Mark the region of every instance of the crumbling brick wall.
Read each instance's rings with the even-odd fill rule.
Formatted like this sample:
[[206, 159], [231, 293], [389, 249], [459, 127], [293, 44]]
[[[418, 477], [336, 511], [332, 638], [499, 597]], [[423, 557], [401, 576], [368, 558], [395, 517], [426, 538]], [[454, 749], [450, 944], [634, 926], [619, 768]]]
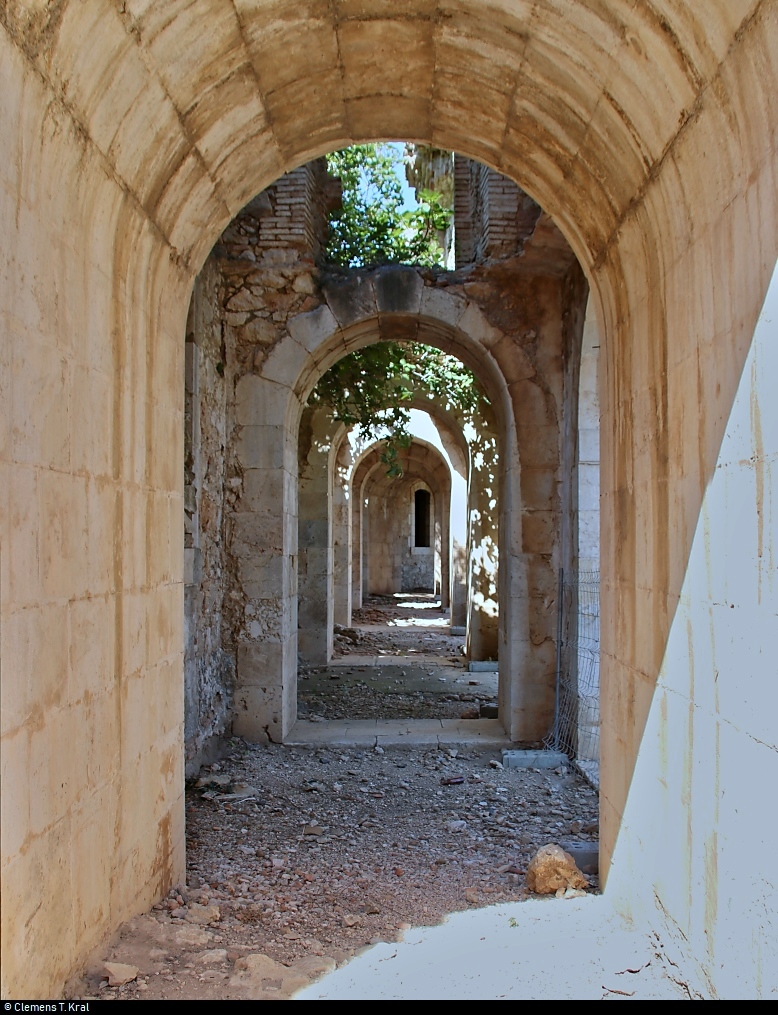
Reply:
[[326, 244], [329, 210], [340, 202], [340, 182], [327, 174], [326, 158], [318, 158], [285, 174], [246, 205], [225, 230], [216, 248], [216, 256], [239, 257], [247, 261], [261, 260], [264, 253], [281, 250], [295, 250], [310, 256], [315, 261], [321, 261]]
[[457, 268], [491, 259], [514, 256], [522, 251], [525, 242], [532, 234], [541, 212], [539, 206], [512, 181], [481, 163], [456, 154], [454, 171], [455, 183], [455, 255]]

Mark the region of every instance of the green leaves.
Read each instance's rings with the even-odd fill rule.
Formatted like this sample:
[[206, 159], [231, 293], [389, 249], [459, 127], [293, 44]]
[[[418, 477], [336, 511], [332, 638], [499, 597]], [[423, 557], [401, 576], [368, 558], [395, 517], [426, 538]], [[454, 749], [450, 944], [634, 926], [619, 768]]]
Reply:
[[[444, 256], [438, 237], [450, 226], [452, 211], [441, 206], [441, 196], [428, 188], [417, 192], [418, 207], [405, 210], [400, 175], [404, 170], [403, 155], [386, 142], [353, 146], [328, 155], [328, 172], [342, 181], [342, 207], [330, 215], [326, 259], [343, 267], [366, 268], [391, 263], [430, 265], [442, 263]], [[468, 412], [474, 412], [482, 395], [472, 373], [457, 359], [429, 346], [382, 342], [344, 357], [321, 378], [309, 401], [328, 405], [337, 421], [359, 429], [363, 439], [384, 440], [383, 458], [390, 476], [403, 474], [397, 458], [399, 449], [410, 445], [410, 403], [419, 391]]]
[[471, 416], [485, 398], [473, 374], [458, 359], [430, 346], [381, 342], [343, 357], [322, 376], [308, 402], [327, 405], [336, 419], [348, 426], [358, 427], [363, 440], [385, 440], [382, 460], [388, 465], [387, 475], [400, 476], [402, 471], [397, 461], [399, 448], [410, 446], [410, 404], [418, 393], [437, 398], [446, 408], [456, 408]]
[[434, 265], [443, 261], [443, 254], [436, 233], [446, 229], [452, 213], [440, 206], [440, 196], [431, 191], [422, 191], [418, 209], [403, 209], [403, 194], [399, 173], [404, 165], [402, 156], [386, 142], [353, 146], [327, 155], [328, 170], [331, 175], [340, 178], [342, 187], [342, 207], [330, 215], [326, 260], [347, 267], [368, 267], [391, 263]]

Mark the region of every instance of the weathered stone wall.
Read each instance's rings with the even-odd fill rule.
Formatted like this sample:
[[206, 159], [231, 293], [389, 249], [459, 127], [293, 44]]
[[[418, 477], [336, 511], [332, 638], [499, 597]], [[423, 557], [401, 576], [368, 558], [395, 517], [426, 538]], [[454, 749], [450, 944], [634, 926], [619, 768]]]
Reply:
[[194, 776], [203, 762], [219, 748], [219, 740], [231, 724], [234, 656], [224, 648], [222, 629], [224, 599], [228, 586], [224, 540], [224, 512], [237, 481], [226, 479], [227, 412], [227, 386], [225, 378], [226, 351], [222, 336], [222, 308], [221, 275], [214, 257], [209, 259], [195, 281], [186, 330], [185, 362], [184, 503], [184, 716], [186, 773]]
[[310, 296], [316, 290], [314, 258], [321, 254], [326, 237], [328, 207], [337, 191], [337, 182], [327, 176], [325, 160], [318, 159], [286, 174], [250, 202], [227, 227], [195, 282], [187, 325], [185, 421], [185, 746], [187, 772], [193, 774], [231, 728], [235, 665], [240, 643], [261, 622], [263, 608], [244, 600], [242, 581], [250, 582], [261, 560], [262, 545], [244, 542], [239, 509], [246, 495], [243, 467], [236, 462], [234, 419], [235, 379], [261, 362], [283, 328], [288, 313], [319, 302]]
[[[503, 715], [516, 708], [538, 717], [534, 739], [541, 739], [543, 723], [550, 722], [553, 709], [553, 678], [556, 649], [556, 591], [558, 567], [571, 558], [576, 521], [575, 483], [577, 374], [587, 286], [585, 279], [565, 241], [542, 214], [532, 234], [523, 238], [523, 256], [465, 267], [444, 277], [452, 290], [475, 301], [490, 323], [506, 336], [498, 347], [505, 357], [504, 369], [515, 414], [517, 443], [521, 460], [520, 489], [521, 536], [514, 530], [510, 551], [522, 555], [527, 567], [528, 589], [527, 622], [537, 680], [525, 679], [518, 704], [509, 702], [506, 686], [501, 692]], [[497, 542], [494, 530], [471, 533], [471, 544], [484, 548], [476, 554], [468, 552], [471, 594], [483, 595], [483, 631], [472, 645], [473, 658], [499, 658], [508, 646], [497, 643], [497, 602], [503, 603], [508, 592], [492, 579], [488, 559], [489, 547]], [[480, 459], [488, 470], [489, 452], [485, 446]], [[484, 510], [475, 514], [490, 520], [490, 513]], [[493, 484], [483, 483], [483, 489], [493, 491]], [[483, 574], [482, 588], [476, 578]]]
[[279, 531], [257, 519], [252, 509], [275, 461], [263, 427], [240, 424], [239, 380], [259, 370], [277, 343], [287, 334], [287, 319], [317, 307], [322, 301], [314, 252], [320, 250], [326, 236], [325, 204], [329, 191], [323, 158], [285, 175], [241, 210], [221, 237], [213, 252], [221, 275], [223, 335], [226, 357], [228, 433], [227, 458], [231, 490], [225, 526], [229, 573], [229, 593], [225, 602], [226, 637], [239, 667], [257, 633], [273, 629], [280, 604], [266, 589], [265, 579]]
[[[286, 173], [251, 200], [233, 220], [222, 235], [216, 249], [217, 256], [237, 257], [250, 261], [262, 261], [264, 255], [283, 250], [295, 250], [318, 261], [322, 257], [326, 243], [329, 211], [338, 205], [340, 198], [340, 182], [327, 174], [326, 159], [318, 158]], [[271, 280], [265, 277], [264, 284], [271, 284]]]
[[[440, 567], [441, 541], [439, 533], [433, 534], [428, 547], [415, 546], [415, 530], [413, 514], [415, 509], [413, 495], [416, 489], [427, 489], [426, 485], [415, 483], [407, 492], [410, 496], [404, 506], [401, 500], [397, 508], [405, 506], [410, 523], [407, 527], [406, 537], [402, 545], [400, 592], [410, 592], [420, 590], [437, 593], [441, 592]], [[437, 505], [434, 496], [431, 496], [430, 505], [432, 527], [434, 532], [435, 527], [434, 522]]]
[[513, 256], [521, 251], [523, 242], [533, 231], [541, 210], [539, 206], [511, 180], [485, 165], [457, 154], [455, 158], [455, 195], [454, 199], [455, 217], [455, 257], [457, 269], [473, 262], [480, 262], [487, 259]]
[[[449, 529], [451, 482], [448, 466], [438, 450], [415, 437], [409, 448], [399, 450], [397, 461], [404, 473], [399, 477], [390, 477], [378, 457], [379, 451], [375, 449], [366, 457], [365, 464], [368, 468], [362, 487], [362, 498], [368, 500], [368, 538], [362, 549], [362, 555], [367, 557], [367, 577], [370, 594], [391, 594], [422, 589], [440, 594], [442, 607], [448, 607], [450, 599], [450, 546]], [[414, 494], [417, 489], [425, 489], [431, 494], [430, 509], [430, 547], [414, 547]]]

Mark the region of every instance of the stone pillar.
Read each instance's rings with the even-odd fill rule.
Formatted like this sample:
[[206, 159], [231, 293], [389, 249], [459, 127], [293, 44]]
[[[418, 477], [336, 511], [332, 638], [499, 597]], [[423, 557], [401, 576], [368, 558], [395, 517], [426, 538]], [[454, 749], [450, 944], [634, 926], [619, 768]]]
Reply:
[[465, 628], [467, 621], [467, 605], [468, 601], [467, 590], [467, 549], [455, 539], [452, 542], [451, 565], [452, 569], [450, 615], [451, 628]]
[[332, 490], [333, 482], [330, 468], [333, 422], [325, 409], [305, 409], [300, 427], [299, 448], [298, 539], [298, 655], [302, 665], [326, 665], [332, 656], [333, 642], [333, 595]]
[[497, 489], [499, 485], [497, 443], [496, 431], [484, 413], [471, 442], [471, 467], [468, 492], [468, 542], [467, 561], [468, 565], [466, 654], [470, 661], [498, 660], [498, 580], [499, 534]]
[[350, 479], [352, 466], [352, 451], [348, 438], [344, 434], [334, 451], [332, 505], [332, 517], [333, 615], [334, 623], [346, 627], [351, 626], [352, 592], [352, 526], [353, 492]]
[[296, 572], [297, 536], [296, 488], [297, 484], [297, 434], [278, 421], [286, 420], [289, 400], [294, 397], [288, 387], [252, 373], [242, 376], [236, 385], [235, 418], [237, 427], [236, 460], [244, 478], [240, 495], [230, 519], [229, 549], [237, 568], [237, 585], [228, 598], [244, 607], [238, 627], [234, 733], [253, 740], [281, 742], [296, 720], [297, 626]]
[[369, 555], [368, 550], [370, 539], [370, 519], [368, 506], [365, 500], [361, 501], [360, 508], [361, 524], [360, 559], [359, 563], [360, 569], [360, 587], [361, 591], [360, 602], [364, 602], [365, 598], [369, 596]]
[[355, 474], [352, 480], [352, 489], [354, 493], [351, 515], [351, 597], [352, 611], [361, 609], [363, 597], [362, 564], [363, 545], [364, 511], [362, 488], [364, 481], [364, 477], [359, 477]]
[[369, 541], [368, 533], [369, 529], [368, 512], [365, 506], [368, 485], [367, 478], [374, 465], [374, 458], [367, 454], [358, 464], [351, 479], [351, 487], [353, 494], [351, 513], [351, 540], [352, 610], [360, 610], [364, 597], [368, 596], [367, 585], [367, 569], [368, 565], [367, 548]]

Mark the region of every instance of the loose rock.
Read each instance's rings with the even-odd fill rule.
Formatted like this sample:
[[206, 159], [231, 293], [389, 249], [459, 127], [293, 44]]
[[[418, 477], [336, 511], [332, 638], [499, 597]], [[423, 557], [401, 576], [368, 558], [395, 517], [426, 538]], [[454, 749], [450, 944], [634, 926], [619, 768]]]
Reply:
[[[84, 993], [126, 999], [286, 999], [301, 982], [348, 959], [372, 941], [402, 939], [403, 927], [431, 925], [457, 910], [525, 899], [524, 873], [538, 846], [566, 833], [572, 820], [594, 821], [597, 810], [597, 793], [576, 776], [489, 767], [492, 752], [432, 746], [373, 751], [373, 745], [309, 749], [249, 744], [235, 738], [218, 770], [229, 786], [252, 785], [260, 796], [224, 801], [206, 787], [190, 788], [187, 797], [187, 882], [170, 891], [163, 906], [127, 925], [106, 959], [136, 966], [149, 974], [121, 985], [100, 988], [101, 964]], [[190, 918], [213, 906], [219, 910], [219, 921], [195, 923]], [[596, 850], [597, 843], [580, 832], [575, 843]], [[264, 956], [240, 967], [231, 965], [250, 956]], [[464, 781], [441, 786], [441, 780], [462, 777]], [[304, 791], [313, 782], [322, 787], [317, 793]], [[565, 883], [562, 897], [576, 898]]]
[[218, 906], [214, 905], [203, 906], [196, 903], [192, 903], [189, 908], [185, 918], [187, 922], [205, 926], [212, 923], [218, 922], [220, 918], [220, 910]]
[[528, 889], [538, 894], [555, 894], [561, 889], [564, 894], [566, 888], [580, 889], [588, 887], [588, 882], [576, 865], [572, 856], [555, 844], [547, 844], [538, 850], [527, 868], [526, 881]]
[[108, 978], [108, 985], [112, 987], [126, 984], [136, 979], [140, 970], [135, 966], [123, 963], [115, 962], [106, 962], [104, 967]]

